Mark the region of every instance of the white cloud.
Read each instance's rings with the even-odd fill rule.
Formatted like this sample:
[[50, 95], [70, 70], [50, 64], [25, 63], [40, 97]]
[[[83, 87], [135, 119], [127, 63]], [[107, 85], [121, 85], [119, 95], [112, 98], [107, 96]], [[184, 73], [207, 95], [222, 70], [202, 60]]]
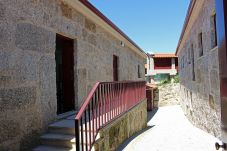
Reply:
[[148, 51], [145, 51], [150, 54], [154, 54], [154, 51], [150, 51], [152, 50]]

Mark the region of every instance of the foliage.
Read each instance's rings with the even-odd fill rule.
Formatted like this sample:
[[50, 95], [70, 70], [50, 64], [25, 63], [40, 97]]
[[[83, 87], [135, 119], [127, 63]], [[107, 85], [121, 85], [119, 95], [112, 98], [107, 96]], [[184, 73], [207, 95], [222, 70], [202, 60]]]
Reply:
[[179, 75], [175, 75], [175, 76], [169, 79], [165, 79], [161, 81], [158, 85], [159, 86], [164, 86], [171, 83], [179, 83]]
[[173, 82], [175, 83], [179, 83], [180, 82], [178, 73], [177, 75], [173, 77]]

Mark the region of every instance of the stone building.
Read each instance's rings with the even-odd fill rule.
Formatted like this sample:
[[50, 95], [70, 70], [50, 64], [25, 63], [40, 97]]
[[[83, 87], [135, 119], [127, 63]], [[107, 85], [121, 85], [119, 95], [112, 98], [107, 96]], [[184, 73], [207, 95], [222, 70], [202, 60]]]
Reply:
[[147, 62], [145, 68], [146, 71], [145, 74], [147, 81], [147, 82], [152, 83], [156, 81], [157, 82], [158, 82], [166, 78], [171, 78], [169, 77], [177, 75], [178, 71], [178, 60], [176, 55], [174, 54], [147, 54]]
[[83, 0], [78, 1], [66, 0], [1, 0], [0, 3], [0, 151], [6, 151], [29, 150], [32, 146], [36, 144], [36, 140], [41, 132], [45, 131], [47, 125], [57, 119], [58, 115], [69, 111], [78, 110], [83, 102], [88, 93], [97, 81], [145, 80], [144, 65], [144, 59], [146, 59], [146, 54], [130, 39], [118, 28], [87, 1]]
[[216, 19], [216, 15], [215, 0], [192, 0], [189, 8], [185, 23], [178, 46], [176, 54], [179, 58], [180, 88], [181, 104], [184, 111], [187, 116], [193, 124], [202, 129], [212, 134], [217, 137], [221, 137], [221, 128], [220, 121], [221, 123], [220, 94], [219, 61], [218, 55], [219, 51], [217, 45]]

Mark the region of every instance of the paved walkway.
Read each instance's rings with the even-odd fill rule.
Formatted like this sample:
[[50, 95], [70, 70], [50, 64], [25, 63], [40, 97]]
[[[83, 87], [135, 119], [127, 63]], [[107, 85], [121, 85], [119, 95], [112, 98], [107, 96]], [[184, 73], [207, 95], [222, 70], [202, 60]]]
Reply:
[[197, 128], [192, 125], [187, 119], [184, 115], [182, 110], [181, 110], [180, 106], [170, 106], [166, 107], [160, 107], [154, 115], [154, 112], [150, 113], [148, 119], [149, 119], [148, 124], [150, 128], [139, 134], [133, 138], [126, 141], [118, 150], [119, 151], [123, 150], [124, 151], [215, 151], [214, 145], [217, 140], [212, 136]]

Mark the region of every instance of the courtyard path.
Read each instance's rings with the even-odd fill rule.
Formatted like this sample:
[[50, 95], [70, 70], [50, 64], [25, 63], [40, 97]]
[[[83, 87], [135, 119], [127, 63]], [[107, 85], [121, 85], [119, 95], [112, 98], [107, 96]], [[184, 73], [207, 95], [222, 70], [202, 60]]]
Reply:
[[165, 107], [161, 107], [155, 111], [149, 113], [148, 118], [148, 124], [149, 128], [126, 141], [126, 142], [119, 147], [118, 151], [163, 151], [215, 151], [214, 145], [217, 140], [216, 138], [201, 130], [193, 126], [187, 119], [184, 115], [182, 110], [180, 106], [169, 106]]

